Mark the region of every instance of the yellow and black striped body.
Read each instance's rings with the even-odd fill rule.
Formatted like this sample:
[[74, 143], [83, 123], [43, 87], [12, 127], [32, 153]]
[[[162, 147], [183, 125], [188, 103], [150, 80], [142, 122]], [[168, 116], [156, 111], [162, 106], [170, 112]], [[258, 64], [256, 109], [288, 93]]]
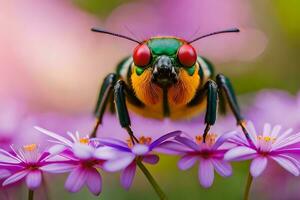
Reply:
[[170, 87], [165, 91], [151, 81], [152, 68], [149, 68], [144, 71], [142, 75], [137, 75], [136, 72], [132, 57], [124, 59], [119, 65], [117, 71], [119, 78], [125, 81], [130, 89], [134, 92], [134, 94], [144, 105], [142, 108], [127, 100], [127, 105], [130, 110], [145, 117], [161, 119], [167, 117], [171, 118], [173, 120], [189, 118], [196, 116], [205, 109], [206, 103], [206, 98], [202, 98], [198, 104], [190, 104], [196, 97], [197, 92], [202, 89], [205, 84], [213, 75], [213, 69], [211, 64], [205, 59], [199, 56], [195, 65], [195, 72], [191, 77], [184, 68], [179, 70], [178, 78], [178, 82]]

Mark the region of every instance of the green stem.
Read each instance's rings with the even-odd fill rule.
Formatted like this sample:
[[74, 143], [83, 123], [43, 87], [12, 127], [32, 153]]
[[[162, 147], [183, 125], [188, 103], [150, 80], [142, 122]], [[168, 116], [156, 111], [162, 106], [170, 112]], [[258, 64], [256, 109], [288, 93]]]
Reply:
[[28, 200], [33, 200], [34, 196], [34, 191], [29, 189], [28, 192]]
[[138, 160], [137, 163], [138, 166], [143, 173], [146, 177], [150, 183], [161, 200], [166, 200], [167, 198], [166, 196], [160, 187], [151, 174], [148, 170], [143, 164], [142, 162]]
[[252, 174], [251, 176], [250, 171], [247, 178], [247, 181], [244, 194], [244, 200], [249, 200], [249, 196], [252, 183], [253, 179]]

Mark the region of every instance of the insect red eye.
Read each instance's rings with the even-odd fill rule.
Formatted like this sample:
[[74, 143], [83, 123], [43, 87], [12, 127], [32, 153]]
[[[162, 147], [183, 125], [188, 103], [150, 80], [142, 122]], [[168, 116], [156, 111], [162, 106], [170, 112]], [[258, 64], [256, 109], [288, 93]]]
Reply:
[[150, 63], [151, 57], [151, 53], [149, 48], [146, 44], [142, 44], [138, 46], [134, 49], [133, 58], [134, 64], [140, 67], [144, 67], [148, 65]]
[[190, 67], [194, 65], [197, 59], [197, 55], [195, 50], [191, 45], [185, 44], [181, 46], [178, 52], [178, 56], [179, 62], [183, 65], [187, 67]]

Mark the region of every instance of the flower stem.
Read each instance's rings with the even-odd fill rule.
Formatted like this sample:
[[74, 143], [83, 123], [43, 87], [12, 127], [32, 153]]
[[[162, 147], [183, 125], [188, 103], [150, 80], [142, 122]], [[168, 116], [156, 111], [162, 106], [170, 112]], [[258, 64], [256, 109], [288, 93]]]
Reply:
[[141, 161], [139, 161], [138, 159], [137, 164], [140, 169], [144, 174], [150, 183], [161, 200], [166, 200], [167, 198], [166, 196], [158, 184], [155, 180], [154, 178], [148, 170]]
[[249, 200], [249, 196], [252, 183], [253, 179], [252, 174], [251, 176], [250, 171], [247, 178], [247, 181], [244, 194], [244, 200]]
[[34, 191], [30, 189], [28, 191], [28, 200], [33, 200], [34, 196]]

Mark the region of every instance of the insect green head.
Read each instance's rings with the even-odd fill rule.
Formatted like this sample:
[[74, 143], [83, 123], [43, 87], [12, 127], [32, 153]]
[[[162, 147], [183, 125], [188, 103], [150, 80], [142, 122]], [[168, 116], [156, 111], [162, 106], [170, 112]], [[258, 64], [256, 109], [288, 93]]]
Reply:
[[136, 67], [135, 68], [137, 75], [141, 75], [146, 69], [151, 70], [152, 74], [152, 81], [157, 84], [161, 86], [168, 86], [173, 84], [177, 82], [178, 78], [178, 74], [181, 68], [187, 71], [190, 76], [194, 75], [195, 69], [195, 65], [197, 58], [196, 52], [194, 48], [189, 44], [185, 41], [181, 39], [173, 37], [154, 37], [137, 46], [134, 51], [133, 56], [133, 60]]

